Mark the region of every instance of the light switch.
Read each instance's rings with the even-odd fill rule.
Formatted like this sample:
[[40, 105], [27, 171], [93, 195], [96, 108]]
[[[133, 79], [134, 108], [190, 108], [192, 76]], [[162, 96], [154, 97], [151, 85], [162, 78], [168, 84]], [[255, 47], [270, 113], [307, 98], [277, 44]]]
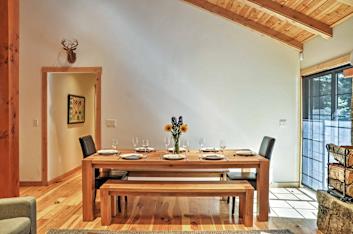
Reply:
[[287, 124], [287, 119], [280, 119], [279, 122], [279, 126], [281, 127], [285, 127]]
[[33, 127], [38, 127], [39, 125], [39, 120], [38, 119], [34, 119], [33, 122]]
[[105, 122], [107, 128], [115, 128], [117, 125], [117, 120], [115, 119], [106, 119]]

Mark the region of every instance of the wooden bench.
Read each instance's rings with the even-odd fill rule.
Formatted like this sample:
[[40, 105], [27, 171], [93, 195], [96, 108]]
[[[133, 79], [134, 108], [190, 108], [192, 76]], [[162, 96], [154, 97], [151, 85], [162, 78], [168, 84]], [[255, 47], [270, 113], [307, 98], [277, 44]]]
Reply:
[[196, 197], [205, 196], [228, 196], [232, 197], [237, 196], [239, 197], [239, 222], [244, 224], [245, 226], [250, 227], [253, 225], [253, 204], [254, 188], [246, 181], [213, 181], [209, 182], [172, 181], [129, 181], [109, 180], [100, 187], [101, 211], [101, 221], [102, 225], [110, 225], [113, 215], [116, 211], [116, 200], [111, 198], [118, 195], [121, 196], [131, 195], [152, 196], [192, 196]]

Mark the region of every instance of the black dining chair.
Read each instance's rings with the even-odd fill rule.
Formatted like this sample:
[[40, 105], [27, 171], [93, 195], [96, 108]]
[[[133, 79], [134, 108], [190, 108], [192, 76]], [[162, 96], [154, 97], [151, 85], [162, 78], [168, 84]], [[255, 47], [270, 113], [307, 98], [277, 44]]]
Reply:
[[[95, 181], [94, 202], [95, 201], [96, 195], [96, 190], [100, 188], [106, 181], [110, 179], [119, 180], [123, 180], [127, 178], [128, 173], [124, 171], [120, 171], [112, 169], [109, 169], [105, 174], [101, 174], [100, 170], [97, 167], [94, 171]], [[95, 144], [92, 136], [91, 135], [87, 135], [87, 136], [80, 137], [79, 140], [81, 147], [83, 155], [83, 159], [94, 154], [97, 152]], [[118, 196], [118, 209], [120, 213], [121, 211], [121, 205], [120, 196]], [[125, 195], [125, 202], [127, 202], [127, 198]]]
[[[254, 187], [255, 191], [257, 187], [256, 184], [257, 177], [256, 172], [228, 172], [227, 175], [227, 179], [232, 181], [237, 180], [246, 180]], [[275, 138], [265, 136], [262, 141], [258, 154], [264, 157], [269, 160], [271, 160], [271, 157], [273, 149], [275, 142]], [[235, 204], [235, 197], [233, 197], [232, 200], [232, 214], [234, 214]], [[229, 196], [228, 198], [228, 203], [229, 201]]]

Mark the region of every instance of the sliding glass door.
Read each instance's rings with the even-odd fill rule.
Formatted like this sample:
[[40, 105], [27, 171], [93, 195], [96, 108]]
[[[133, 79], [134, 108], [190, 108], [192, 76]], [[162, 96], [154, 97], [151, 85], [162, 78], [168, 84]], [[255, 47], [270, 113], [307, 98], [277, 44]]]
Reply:
[[302, 168], [302, 183], [307, 186], [315, 190], [326, 188], [327, 166], [327, 158], [325, 144], [332, 143], [342, 145], [352, 145], [352, 120], [351, 116], [352, 104], [352, 79], [343, 77], [343, 70], [348, 67], [343, 67], [334, 70], [306, 77], [303, 80], [303, 117]]

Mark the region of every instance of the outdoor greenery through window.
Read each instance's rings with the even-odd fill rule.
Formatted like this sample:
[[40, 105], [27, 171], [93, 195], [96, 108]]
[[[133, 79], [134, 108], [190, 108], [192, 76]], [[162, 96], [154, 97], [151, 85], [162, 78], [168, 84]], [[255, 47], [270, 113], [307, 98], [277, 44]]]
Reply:
[[303, 121], [302, 164], [302, 183], [307, 186], [313, 189], [325, 189], [327, 185], [327, 153], [325, 148], [325, 144], [332, 143], [339, 145], [352, 145], [352, 119], [351, 115], [352, 105], [352, 78], [344, 78], [343, 72], [348, 66], [340, 68], [306, 77], [303, 80]]

